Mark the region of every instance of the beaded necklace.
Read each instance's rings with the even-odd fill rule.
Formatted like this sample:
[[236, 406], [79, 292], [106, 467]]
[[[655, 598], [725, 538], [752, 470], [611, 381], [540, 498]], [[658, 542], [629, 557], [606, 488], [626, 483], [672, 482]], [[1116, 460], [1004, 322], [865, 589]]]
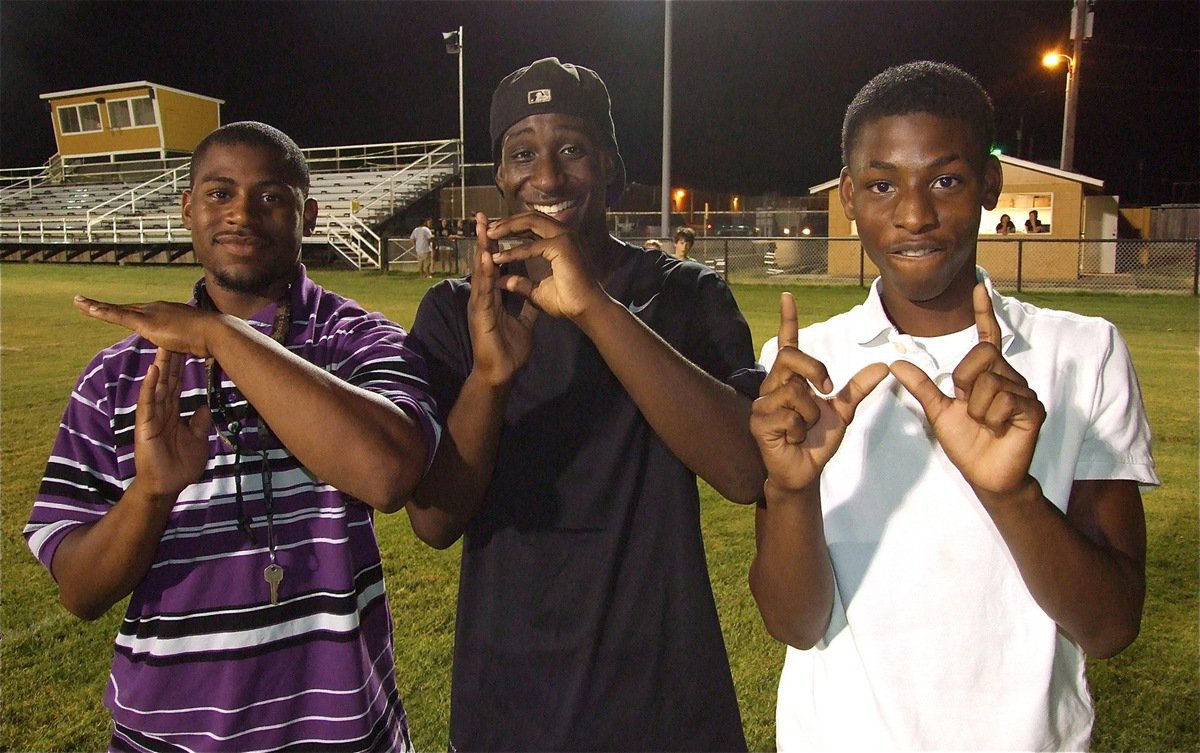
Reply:
[[[235, 494], [237, 505], [237, 526], [253, 544], [257, 542], [246, 507], [242, 487], [242, 455], [257, 455], [260, 463], [260, 473], [267, 525], [267, 542], [270, 562], [264, 570], [264, 579], [270, 587], [271, 604], [278, 604], [278, 588], [283, 579], [283, 569], [277, 562], [277, 543], [273, 523], [273, 498], [270, 467], [267, 447], [272, 436], [268, 425], [260, 418], [247, 400], [239, 409], [229, 405], [221, 388], [221, 368], [214, 358], [206, 358], [206, 399], [220, 440], [235, 454]], [[284, 346], [291, 318], [291, 285], [277, 306], [270, 337]], [[257, 451], [246, 450], [240, 434], [254, 419], [258, 419], [259, 442]], [[201, 280], [196, 287], [195, 295], [201, 309], [213, 311], [217, 310]]]

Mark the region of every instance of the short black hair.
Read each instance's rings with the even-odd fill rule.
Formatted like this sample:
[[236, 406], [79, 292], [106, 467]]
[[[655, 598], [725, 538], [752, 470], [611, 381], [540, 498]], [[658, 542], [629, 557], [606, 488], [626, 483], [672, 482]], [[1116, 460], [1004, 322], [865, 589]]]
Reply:
[[288, 171], [287, 179], [289, 183], [302, 189], [303, 197], [308, 197], [311, 185], [309, 168], [301, 150], [289, 136], [273, 126], [254, 121], [239, 121], [222, 126], [208, 134], [197, 146], [192, 154], [190, 185], [194, 189], [196, 176], [196, 167], [211, 147], [218, 145], [245, 145], [272, 150], [281, 158]]
[[678, 241], [682, 239], [688, 243], [694, 245], [695, 239], [695, 232], [692, 228], [685, 226], [679, 226], [674, 232], [673, 240]]
[[982, 166], [990, 152], [995, 133], [995, 119], [993, 105], [987, 93], [973, 76], [950, 64], [931, 61], [915, 61], [887, 69], [870, 80], [855, 96], [847, 109], [843, 123], [841, 141], [843, 166], [849, 166], [849, 158], [863, 127], [869, 123], [885, 117], [921, 113], [962, 121], [967, 127], [975, 152], [965, 156], [974, 164]]

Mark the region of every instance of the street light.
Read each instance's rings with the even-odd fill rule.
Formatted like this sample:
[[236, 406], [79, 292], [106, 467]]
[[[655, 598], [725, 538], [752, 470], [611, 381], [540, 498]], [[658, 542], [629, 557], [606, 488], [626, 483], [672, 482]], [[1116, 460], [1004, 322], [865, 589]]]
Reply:
[[459, 26], [457, 30], [442, 33], [447, 53], [458, 57], [459, 124], [460, 136], [458, 150], [458, 165], [460, 173], [460, 219], [465, 223], [466, 217], [465, 190], [465, 143], [464, 110], [463, 65], [463, 27]]
[[1060, 160], [1060, 169], [1067, 171], [1073, 170], [1073, 158], [1077, 101], [1076, 68], [1075, 59], [1068, 55], [1053, 51], [1049, 51], [1043, 56], [1042, 63], [1046, 68], [1056, 68], [1060, 60], [1065, 60], [1067, 65], [1062, 142]]

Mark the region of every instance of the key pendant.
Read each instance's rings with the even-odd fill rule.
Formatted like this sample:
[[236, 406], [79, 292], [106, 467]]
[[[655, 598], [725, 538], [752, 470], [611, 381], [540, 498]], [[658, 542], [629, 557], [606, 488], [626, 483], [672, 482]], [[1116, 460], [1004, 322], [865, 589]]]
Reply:
[[264, 569], [263, 576], [270, 587], [270, 594], [271, 604], [275, 605], [279, 603], [279, 595], [278, 590], [284, 576], [284, 572], [282, 567], [275, 563], [271, 563]]

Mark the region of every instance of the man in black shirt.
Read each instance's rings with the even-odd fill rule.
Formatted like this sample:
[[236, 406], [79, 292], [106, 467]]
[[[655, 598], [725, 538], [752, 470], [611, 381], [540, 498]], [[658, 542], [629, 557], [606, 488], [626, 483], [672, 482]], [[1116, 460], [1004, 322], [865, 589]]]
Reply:
[[430, 471], [408, 508], [414, 532], [432, 546], [446, 547], [464, 535], [451, 705], [451, 746], [459, 750], [745, 750], [744, 735], [708, 576], [700, 529], [696, 473], [729, 499], [746, 504], [760, 497], [765, 473], [748, 429], [750, 406], [764, 375], [755, 362], [749, 330], [724, 282], [706, 267], [620, 242], [607, 233], [606, 208], [619, 197], [626, 183], [606, 89], [595, 72], [548, 57], [509, 75], [494, 92], [490, 118], [496, 181], [513, 215], [491, 223], [480, 213], [471, 280], [447, 280], [433, 287], [421, 304], [411, 333], [428, 360], [432, 390], [445, 415], [447, 431]]

